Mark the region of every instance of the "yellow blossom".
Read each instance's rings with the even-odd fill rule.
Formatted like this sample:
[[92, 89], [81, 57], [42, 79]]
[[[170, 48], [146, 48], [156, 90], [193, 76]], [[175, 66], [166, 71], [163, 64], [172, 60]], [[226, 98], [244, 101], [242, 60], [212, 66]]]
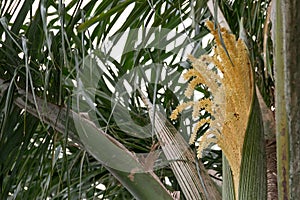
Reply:
[[[173, 120], [177, 118], [179, 113], [191, 105], [193, 109], [193, 118], [199, 118], [190, 137], [190, 143], [194, 143], [197, 139], [197, 133], [204, 124], [209, 124], [210, 128], [201, 138], [199, 142], [198, 152], [198, 156], [201, 156], [203, 150], [213, 143], [218, 144], [225, 155], [230, 165], [233, 174], [235, 194], [238, 196], [238, 187], [243, 147], [253, 93], [253, 75], [247, 48], [242, 40], [238, 39], [224, 28], [220, 28], [216, 31], [212, 22], [208, 21], [206, 25], [215, 38], [214, 56], [203, 55], [198, 59], [191, 56], [188, 57], [192, 64], [193, 68], [187, 71], [184, 75], [185, 80], [189, 81], [185, 94], [189, 99], [193, 94], [196, 86], [202, 84], [206, 85], [211, 93], [211, 98], [207, 98], [192, 102], [192, 101], [179, 105], [173, 112], [171, 116]], [[200, 111], [204, 109], [211, 114], [212, 118], [201, 118]], [[210, 66], [215, 66], [222, 74], [212, 71]]]

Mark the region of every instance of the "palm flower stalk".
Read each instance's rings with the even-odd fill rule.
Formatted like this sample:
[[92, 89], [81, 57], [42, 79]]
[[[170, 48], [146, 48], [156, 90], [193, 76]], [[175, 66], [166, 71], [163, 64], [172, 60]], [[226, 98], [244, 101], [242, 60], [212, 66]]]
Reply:
[[[215, 27], [213, 23], [208, 21], [206, 25], [215, 38], [215, 46], [213, 50], [213, 56], [203, 55], [197, 59], [189, 55], [193, 68], [189, 70], [184, 74], [184, 78], [189, 81], [185, 94], [186, 97], [191, 98], [197, 86], [202, 85], [206, 86], [211, 94], [209, 98], [202, 98], [195, 101], [193, 100], [180, 104], [173, 112], [170, 117], [173, 120], [177, 119], [180, 112], [189, 107], [193, 107], [193, 119], [197, 121], [190, 138], [190, 143], [196, 143], [198, 146], [198, 157], [202, 157], [203, 150], [216, 143], [222, 150], [225, 156], [223, 165], [229, 164], [230, 168], [224, 167], [223, 178], [223, 198], [228, 199], [239, 197], [239, 199], [253, 198], [255, 196], [250, 195], [252, 189], [247, 188], [247, 184], [242, 186], [241, 182], [247, 182], [252, 180], [261, 182], [259, 188], [263, 192], [256, 191], [252, 191], [256, 195], [265, 195], [265, 175], [263, 131], [260, 118], [261, 114], [257, 101], [254, 86], [253, 74], [247, 48], [241, 39], [236, 40], [235, 35], [231, 34], [224, 28]], [[199, 129], [209, 125], [209, 129], [202, 136], [198, 135]], [[260, 162], [260, 164], [249, 169], [250, 165]], [[230, 169], [229, 176], [225, 175], [226, 169]]]

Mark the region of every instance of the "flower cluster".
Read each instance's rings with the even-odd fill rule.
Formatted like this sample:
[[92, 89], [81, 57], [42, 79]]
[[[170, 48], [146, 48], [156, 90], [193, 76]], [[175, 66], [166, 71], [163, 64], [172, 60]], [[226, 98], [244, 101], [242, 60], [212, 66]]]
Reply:
[[[219, 28], [215, 29], [213, 23], [208, 21], [206, 25], [215, 38], [215, 46], [213, 50], [213, 56], [203, 55], [197, 59], [191, 56], [188, 57], [192, 64], [193, 68], [187, 71], [184, 75], [185, 80], [189, 81], [185, 96], [189, 98], [194, 94], [195, 87], [202, 84], [208, 87], [211, 93], [211, 98], [203, 98], [197, 101], [191, 101], [183, 103], [176, 108], [171, 115], [171, 119], [175, 120], [178, 116], [180, 112], [189, 107], [193, 107], [193, 119], [200, 118], [195, 126], [190, 138], [190, 143], [194, 143], [198, 138], [199, 140], [198, 155], [200, 157], [203, 150], [213, 143], [218, 145], [222, 150], [226, 157], [231, 167], [233, 175], [236, 195], [237, 194], [243, 145], [252, 101], [253, 91], [253, 79], [252, 70], [247, 49], [244, 43], [241, 39], [236, 40], [235, 35], [231, 34], [224, 28]], [[197, 133], [201, 127], [209, 123], [209, 129], [200, 139], [197, 137]], [[204, 118], [199, 116], [202, 109], [209, 113], [211, 117]]]

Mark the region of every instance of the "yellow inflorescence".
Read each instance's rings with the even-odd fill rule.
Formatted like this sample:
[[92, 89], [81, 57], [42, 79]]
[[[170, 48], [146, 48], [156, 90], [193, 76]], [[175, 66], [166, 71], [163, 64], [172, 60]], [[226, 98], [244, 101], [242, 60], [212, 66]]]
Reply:
[[[193, 68], [187, 71], [183, 76], [189, 83], [185, 95], [189, 98], [193, 95], [195, 87], [200, 84], [206, 85], [211, 92], [212, 98], [206, 98], [181, 104], [172, 112], [171, 119], [173, 120], [177, 118], [178, 114], [188, 107], [193, 107], [193, 118], [196, 119], [200, 116], [200, 111], [203, 110], [211, 114], [212, 118], [200, 118], [196, 124], [190, 138], [190, 143], [194, 143], [197, 139], [197, 133], [201, 127], [206, 124], [210, 124], [210, 129], [201, 137], [198, 149], [198, 156], [201, 156], [203, 149], [207, 148], [211, 143], [215, 143], [219, 145], [228, 160], [232, 170], [236, 195], [238, 195], [238, 186], [243, 144], [249, 116], [253, 93], [253, 83], [252, 72], [248, 52], [244, 43], [241, 39], [237, 40], [234, 35], [229, 33], [226, 29], [222, 28], [218, 30], [214, 29], [214, 24], [208, 20], [206, 25], [213, 35], [216, 43], [213, 56], [204, 55], [197, 59], [191, 56], [188, 57], [192, 64]], [[211, 71], [211, 65], [215, 66], [220, 72]]]

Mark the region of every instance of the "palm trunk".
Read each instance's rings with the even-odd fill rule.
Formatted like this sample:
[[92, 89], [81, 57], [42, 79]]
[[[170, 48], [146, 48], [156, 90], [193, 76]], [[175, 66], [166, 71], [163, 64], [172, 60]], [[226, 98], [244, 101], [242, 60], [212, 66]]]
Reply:
[[276, 0], [276, 18], [275, 59], [275, 81], [276, 93], [275, 97], [276, 103], [276, 125], [277, 143], [278, 175], [278, 191], [280, 199], [298, 199], [300, 196], [299, 181], [300, 183], [300, 169], [299, 165], [300, 159], [300, 94], [300, 70], [300, 48], [299, 46], [300, 40], [299, 36], [300, 32], [300, 28], [299, 24], [300, 16], [297, 12], [300, 10], [300, 4], [297, 0], [283, 1]]

